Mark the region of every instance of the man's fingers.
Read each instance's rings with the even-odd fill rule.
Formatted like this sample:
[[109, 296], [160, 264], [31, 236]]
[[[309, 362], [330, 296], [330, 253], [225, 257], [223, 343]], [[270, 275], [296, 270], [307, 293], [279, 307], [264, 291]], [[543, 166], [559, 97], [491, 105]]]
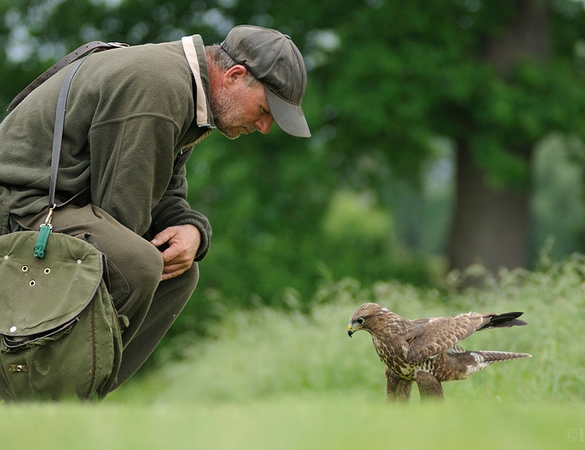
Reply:
[[190, 265], [186, 264], [175, 264], [169, 266], [165, 265], [161, 278], [162, 281], [176, 277], [180, 275], [189, 269]]
[[172, 263], [176, 258], [180, 256], [181, 252], [181, 250], [176, 246], [170, 246], [161, 253], [163, 260], [164, 264]]
[[172, 235], [167, 228], [157, 234], [151, 241], [151, 242], [154, 246], [158, 247], [166, 243], [171, 239]]
[[[192, 225], [181, 225], [170, 227], [158, 233], [151, 241], [153, 245], [160, 248], [164, 266], [163, 273], [161, 279], [166, 280], [180, 275], [191, 267], [200, 243], [200, 234], [198, 229]], [[166, 248], [160, 247], [166, 243]]]

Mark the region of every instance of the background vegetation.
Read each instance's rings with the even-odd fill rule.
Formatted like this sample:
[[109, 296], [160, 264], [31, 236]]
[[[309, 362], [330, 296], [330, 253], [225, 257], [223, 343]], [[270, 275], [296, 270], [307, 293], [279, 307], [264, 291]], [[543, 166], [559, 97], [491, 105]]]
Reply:
[[225, 305], [241, 307], [307, 305], [320, 282], [350, 276], [366, 283], [395, 279], [426, 286], [439, 286], [450, 269], [462, 270], [472, 263], [482, 263], [494, 274], [502, 267], [533, 267], [535, 257], [550, 236], [554, 236], [553, 255], [561, 258], [583, 249], [582, 145], [585, 111], [585, 14], [581, 0], [434, 0], [430, 1], [338, 0], [280, 2], [224, 0], [83, 0], [4, 0], [0, 2], [0, 106], [4, 104], [40, 72], [76, 46], [93, 39], [120, 41], [134, 45], [180, 38], [188, 33], [201, 33], [207, 43], [219, 42], [234, 24], [250, 23], [273, 27], [291, 35], [304, 54], [310, 77], [304, 106], [314, 136], [307, 140], [290, 138], [275, 127], [269, 136], [248, 136], [233, 142], [215, 134], [199, 145], [189, 163], [190, 200], [193, 207], [208, 215], [215, 229], [211, 253], [203, 263], [200, 287], [173, 332], [206, 331]]
[[[0, 440], [37, 439], [44, 432], [67, 448], [78, 448], [85, 436], [107, 436], [107, 442], [157, 444], [174, 435], [181, 446], [193, 439], [224, 446], [280, 448], [341, 448], [372, 443], [425, 441], [420, 428], [428, 429], [435, 442], [463, 443], [471, 433], [478, 448], [496, 438], [500, 447], [558, 448], [571, 443], [572, 430], [583, 431], [583, 361], [579, 338], [583, 333], [583, 262], [576, 252], [584, 251], [583, 147], [585, 108], [585, 14], [582, 0], [362, 0], [278, 1], [252, 0], [0, 0], [0, 106], [4, 105], [43, 70], [81, 43], [96, 39], [137, 44], [175, 39], [199, 32], [207, 43], [219, 42], [234, 24], [249, 23], [273, 27], [289, 34], [302, 50], [310, 74], [304, 107], [314, 136], [309, 140], [293, 139], [276, 128], [267, 136], [248, 136], [233, 142], [215, 134], [198, 145], [188, 165], [191, 204], [209, 217], [215, 229], [211, 251], [201, 265], [202, 280], [193, 298], [145, 372], [106, 401], [99, 410], [79, 407], [3, 406], [0, 416]], [[532, 352], [533, 359], [497, 365], [465, 382], [447, 385], [447, 409], [383, 409], [383, 373], [366, 334], [350, 340], [343, 334], [351, 310], [365, 300], [376, 300], [410, 318], [471, 310], [525, 310], [530, 327], [474, 335], [469, 345]], [[43, 427], [39, 436], [24, 432], [33, 420]], [[484, 290], [462, 290], [478, 279], [484, 279]]]
[[[54, 404], [4, 405], [0, 409], [0, 433], [3, 445], [41, 446], [47, 449], [159, 448], [164, 447], [231, 449], [317, 449], [390, 448], [398, 445], [410, 448], [464, 449], [472, 443], [477, 449], [516, 449], [578, 448], [584, 441], [585, 366], [579, 337], [585, 333], [583, 282], [584, 260], [578, 257], [561, 264], [553, 263], [543, 254], [539, 271], [501, 272], [500, 280], [490, 279], [488, 289], [458, 294], [457, 285], [480, 267], [450, 279], [448, 293], [392, 282], [364, 286], [352, 279], [323, 284], [313, 296], [311, 314], [261, 307], [251, 311], [233, 310], [205, 338], [185, 343], [182, 362], [167, 359], [159, 351], [160, 367], [130, 381], [95, 407], [73, 403]], [[364, 301], [377, 301], [409, 318], [458, 313], [472, 309], [482, 311], [524, 311], [528, 326], [475, 333], [461, 344], [466, 348], [532, 352], [534, 358], [498, 363], [464, 381], [445, 383], [445, 404], [421, 404], [415, 387], [410, 405], [385, 405], [383, 365], [377, 358], [368, 333], [358, 333], [350, 340], [346, 333], [348, 319], [355, 308]]]
[[182, 362], [166, 366], [164, 352], [157, 354], [163, 368], [138, 385], [140, 390], [148, 386], [137, 398], [150, 398], [153, 403], [171, 401], [190, 403], [201, 401], [210, 403], [227, 402], [245, 403], [259, 399], [291, 394], [298, 395], [353, 393], [383, 399], [385, 386], [383, 368], [366, 333], [358, 333], [350, 340], [346, 334], [348, 319], [360, 303], [375, 301], [410, 319], [455, 314], [472, 310], [487, 312], [524, 311], [529, 326], [476, 333], [462, 344], [464, 348], [473, 349], [519, 351], [533, 354], [533, 358], [496, 364], [466, 381], [445, 384], [447, 399], [460, 401], [499, 400], [508, 402], [539, 401], [580, 404], [585, 401], [585, 362], [582, 357], [582, 342], [577, 338], [585, 328], [584, 259], [579, 257], [560, 264], [552, 263], [543, 255], [542, 271], [507, 271], [500, 273], [500, 281], [492, 278], [488, 289], [457, 293], [457, 287], [466, 277], [486, 270], [478, 266], [450, 279], [448, 292], [391, 282], [363, 286], [355, 280], [347, 279], [323, 284], [313, 296], [311, 314], [305, 314], [298, 311], [280, 312], [270, 308], [262, 308], [251, 311], [226, 311], [223, 321], [215, 326], [207, 339], [185, 342]]

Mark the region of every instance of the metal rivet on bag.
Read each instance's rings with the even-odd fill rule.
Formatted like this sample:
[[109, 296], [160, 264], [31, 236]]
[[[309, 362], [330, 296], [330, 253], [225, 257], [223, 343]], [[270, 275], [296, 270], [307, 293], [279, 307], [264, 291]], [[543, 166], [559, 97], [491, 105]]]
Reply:
[[45, 274], [49, 274], [51, 270], [50, 268], [45, 268], [44, 271]]
[[8, 370], [10, 371], [8, 372], [15, 373], [20, 372], [25, 373], [29, 372], [29, 370], [28, 365], [24, 364], [10, 364]]
[[24, 265], [24, 267], [23, 265], [21, 269], [22, 271], [23, 272], [27, 272], [28, 270], [28, 266]]
[[29, 283], [30, 286], [33, 287], [35, 286], [36, 282], [35, 280], [31, 280]]
[[15, 333], [17, 331], [17, 327], [15, 326], [11, 326], [9, 330], [11, 333]]
[[83, 261], [79, 259], [76, 261], [79, 266], [82, 262]]
[[3, 259], [6, 260], [8, 260], [9, 259], [9, 255], [4, 255]]

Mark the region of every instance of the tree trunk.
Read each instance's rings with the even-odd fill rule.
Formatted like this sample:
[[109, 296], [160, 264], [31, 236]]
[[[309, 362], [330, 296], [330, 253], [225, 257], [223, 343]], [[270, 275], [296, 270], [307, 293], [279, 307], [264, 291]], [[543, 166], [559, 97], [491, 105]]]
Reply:
[[[456, 198], [454, 216], [448, 246], [448, 254], [451, 268], [462, 270], [474, 263], [480, 263], [493, 273], [502, 268], [528, 267], [530, 217], [529, 212], [529, 185], [522, 191], [511, 188], [496, 190], [489, 185], [484, 174], [474, 165], [473, 150], [467, 142], [459, 142], [457, 146]], [[516, 15], [505, 32], [498, 36], [486, 40], [483, 53], [485, 61], [491, 65], [504, 80], [516, 63], [522, 58], [528, 56], [545, 62], [550, 54], [549, 21], [550, 0], [514, 0]], [[534, 143], [527, 142], [520, 154], [529, 164]]]
[[528, 231], [530, 222], [529, 209], [529, 194], [527, 190], [509, 189], [496, 190], [491, 187], [483, 174], [474, 164], [472, 152], [464, 143], [459, 143], [457, 150], [456, 188], [457, 196], [455, 213], [451, 229], [448, 250], [451, 268], [462, 270], [475, 263], [481, 263], [493, 274], [503, 266], [510, 268], [527, 266], [528, 258]]

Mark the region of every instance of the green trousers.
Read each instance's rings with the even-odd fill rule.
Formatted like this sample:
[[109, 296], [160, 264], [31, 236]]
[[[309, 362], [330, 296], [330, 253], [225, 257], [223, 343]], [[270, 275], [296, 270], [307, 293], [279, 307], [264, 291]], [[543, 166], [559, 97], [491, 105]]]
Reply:
[[[92, 244], [107, 256], [107, 283], [118, 313], [129, 318], [129, 326], [123, 330], [123, 339], [124, 349], [117, 383], [112, 390], [120, 385], [133, 375], [146, 360], [171, 326], [189, 299], [197, 284], [199, 276], [198, 266], [196, 262], [189, 270], [177, 277], [161, 282], [163, 263], [159, 250], [148, 241], [122, 225], [102, 209], [90, 204], [82, 207], [71, 205], [55, 210], [52, 221], [53, 231], [63, 233], [84, 239]], [[12, 232], [22, 229], [37, 229], [45, 220], [46, 212], [37, 215], [13, 220]]]

